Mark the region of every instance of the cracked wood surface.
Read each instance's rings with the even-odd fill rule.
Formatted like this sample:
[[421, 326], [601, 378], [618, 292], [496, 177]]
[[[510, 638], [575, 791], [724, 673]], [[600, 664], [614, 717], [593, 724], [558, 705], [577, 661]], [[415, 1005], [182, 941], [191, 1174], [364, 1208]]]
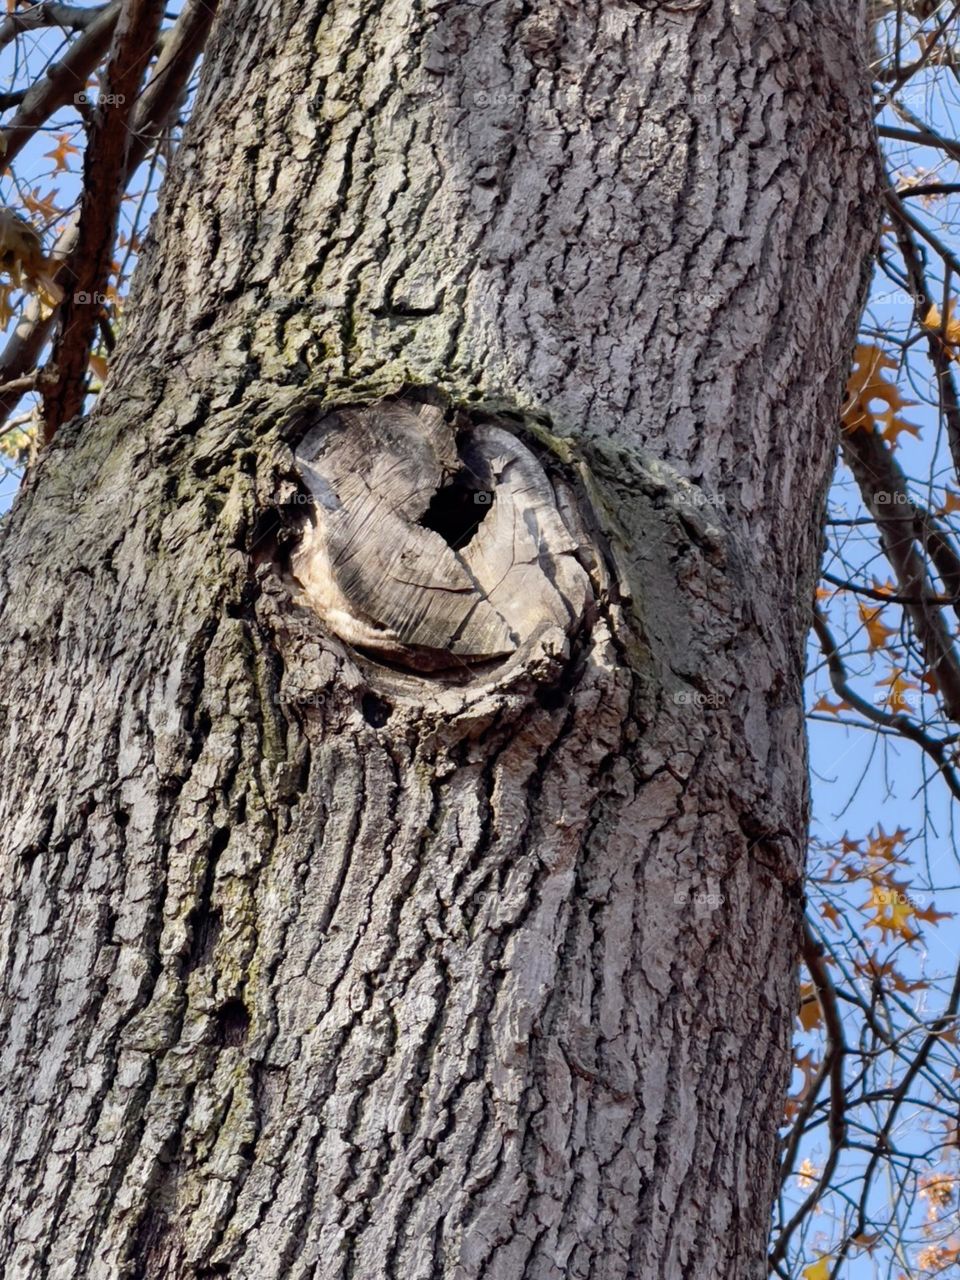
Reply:
[[[365, 409], [332, 414], [311, 431], [295, 453], [313, 503], [290, 564], [293, 576], [303, 589], [300, 597], [346, 642], [384, 654], [405, 665], [435, 669], [507, 656], [544, 629], [569, 630], [581, 619], [589, 592], [587, 575], [574, 559], [579, 545], [563, 522], [549, 479], [530, 451], [507, 431], [489, 424], [455, 427], [438, 407], [389, 397]], [[427, 522], [433, 501], [444, 494], [459, 495], [464, 546], [455, 546]]]
[[[0, 1274], [28, 1280], [761, 1280], [793, 1012], [806, 808], [801, 678], [822, 498], [835, 445], [838, 404], [878, 216], [876, 167], [855, 12], [844, 0], [707, 0], [688, 13], [649, 4], [239, 1], [217, 16], [194, 117], [170, 175], [109, 383], [93, 417], [59, 432], [2, 528], [0, 908]], [[390, 396], [416, 415], [425, 387], [449, 416], [463, 415], [492, 469], [522, 446], [549, 481], [585, 603], [525, 648], [513, 591], [495, 605], [520, 643], [465, 670], [412, 669], [343, 636], [323, 610], [297, 603], [271, 542], [314, 462], [308, 431], [359, 413], [386, 455], [375, 407]], [[448, 633], [384, 601], [382, 581], [364, 572], [339, 585], [348, 606], [429, 651]]]

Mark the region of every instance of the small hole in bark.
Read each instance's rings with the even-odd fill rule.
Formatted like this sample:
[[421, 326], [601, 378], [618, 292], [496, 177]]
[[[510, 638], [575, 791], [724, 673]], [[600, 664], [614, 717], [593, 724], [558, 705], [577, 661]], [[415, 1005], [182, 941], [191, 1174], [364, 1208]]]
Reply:
[[130, 814], [125, 810], [119, 809], [114, 812], [114, 820], [117, 827], [122, 830], [128, 826], [130, 821]]
[[222, 913], [218, 907], [207, 911], [196, 909], [190, 913], [189, 926], [191, 941], [186, 967], [188, 973], [211, 962], [222, 927]]
[[271, 508], [259, 514], [255, 521], [250, 536], [249, 549], [258, 560], [272, 558], [276, 551], [280, 535], [284, 523], [281, 508]]
[[453, 550], [458, 550], [468, 545], [493, 504], [494, 496], [492, 491], [480, 489], [466, 470], [457, 473], [450, 482], [435, 493], [426, 512], [419, 522], [421, 526], [439, 533]]
[[226, 1046], [237, 1046], [242, 1044], [246, 1038], [249, 1029], [250, 1017], [245, 1005], [242, 1000], [235, 998], [227, 1001], [217, 1012], [217, 1027], [220, 1043]]
[[536, 698], [541, 707], [549, 711], [557, 711], [567, 703], [567, 696], [561, 689], [554, 687], [539, 687], [536, 692]]
[[199, 758], [206, 740], [212, 728], [212, 723], [209, 713], [206, 709], [202, 709], [197, 717], [195, 725], [190, 726], [188, 722], [188, 731], [191, 731], [191, 742], [189, 752], [190, 761], [194, 762]]
[[299, 489], [296, 496], [285, 503], [261, 512], [257, 517], [249, 534], [246, 549], [256, 564], [277, 563], [283, 570], [287, 570], [290, 551], [300, 537], [304, 522], [314, 501], [307, 492]]
[[178, 1232], [175, 1225], [161, 1208], [151, 1205], [142, 1216], [137, 1227], [133, 1253], [135, 1261], [133, 1280], [151, 1280], [166, 1273]]
[[386, 724], [392, 712], [392, 708], [390, 704], [369, 691], [362, 697], [362, 712], [365, 719], [372, 727], [379, 728]]
[[252, 581], [247, 581], [242, 588], [239, 600], [228, 601], [225, 606], [226, 617], [241, 619], [247, 618], [260, 593], [259, 585]]

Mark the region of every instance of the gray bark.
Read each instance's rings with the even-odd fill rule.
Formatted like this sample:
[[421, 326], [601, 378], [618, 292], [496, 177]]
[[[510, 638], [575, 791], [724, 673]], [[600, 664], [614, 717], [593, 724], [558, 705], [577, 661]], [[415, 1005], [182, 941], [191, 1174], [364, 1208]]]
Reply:
[[[217, 17], [193, 123], [173, 168], [108, 388], [90, 419], [64, 428], [27, 483], [2, 533], [3, 790], [0, 943], [0, 1271], [19, 1280], [182, 1280], [225, 1275], [241, 1280], [703, 1280], [762, 1277], [779, 1123], [789, 1062], [807, 813], [801, 681], [822, 499], [836, 440], [837, 409], [880, 206], [859, 26], [846, 0], [626, 4], [236, 2]], [[457, 550], [419, 523], [432, 495], [381, 465], [364, 496], [331, 459], [330, 422], [350, 421], [387, 455], [422, 458], [434, 492], [473, 447], [492, 476], [493, 500], [472, 542]], [[397, 583], [388, 536], [446, 579]], [[497, 596], [496, 562], [519, 584]]]

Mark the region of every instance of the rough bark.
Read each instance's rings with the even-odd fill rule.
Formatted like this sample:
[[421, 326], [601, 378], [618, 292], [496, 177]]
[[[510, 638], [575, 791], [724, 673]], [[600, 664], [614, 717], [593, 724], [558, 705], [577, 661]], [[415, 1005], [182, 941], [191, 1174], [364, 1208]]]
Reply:
[[[181, 1280], [226, 1275], [242, 1280], [641, 1280], [761, 1277], [793, 1013], [807, 800], [800, 682], [822, 502], [847, 356], [879, 210], [860, 30], [846, 0], [638, 4], [236, 2], [216, 20], [194, 119], [170, 177], [118, 359], [95, 414], [60, 430], [3, 529], [2, 916], [0, 920], [0, 1270], [18, 1280]], [[494, 551], [529, 584], [579, 583], [564, 617], [541, 584], [530, 598], [530, 629], [506, 619], [487, 577], [468, 586], [504, 619], [510, 641], [458, 654], [437, 621], [433, 578], [418, 619], [370, 574], [378, 520], [422, 550], [420, 515], [373, 466], [366, 517], [320, 526], [309, 432], [352, 420], [389, 450], [389, 414], [401, 413], [413, 452], [492, 440], [531, 469], [534, 498], [495, 467], [488, 514], [458, 560], [495, 518], [532, 541]], [[312, 595], [303, 559], [317, 528], [340, 549], [366, 537], [370, 557], [348, 574], [341, 551], [319, 562], [327, 586]], [[387, 626], [401, 652], [368, 642]]]

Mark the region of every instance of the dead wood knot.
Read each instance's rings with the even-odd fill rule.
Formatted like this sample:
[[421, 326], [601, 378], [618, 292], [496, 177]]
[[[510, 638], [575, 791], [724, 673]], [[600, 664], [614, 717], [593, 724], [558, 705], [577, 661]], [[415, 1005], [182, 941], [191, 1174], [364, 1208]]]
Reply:
[[[310, 607], [342, 642], [405, 668], [427, 671], [507, 659], [547, 631], [569, 635], [576, 629], [591, 598], [591, 582], [579, 556], [583, 539], [570, 528], [558, 502], [558, 486], [532, 451], [497, 419], [475, 421], [434, 404], [396, 395], [365, 406], [341, 408], [325, 414], [307, 433], [295, 451], [296, 467], [309, 500], [303, 526], [289, 562], [299, 603]], [[562, 506], [573, 509], [569, 493]]]

